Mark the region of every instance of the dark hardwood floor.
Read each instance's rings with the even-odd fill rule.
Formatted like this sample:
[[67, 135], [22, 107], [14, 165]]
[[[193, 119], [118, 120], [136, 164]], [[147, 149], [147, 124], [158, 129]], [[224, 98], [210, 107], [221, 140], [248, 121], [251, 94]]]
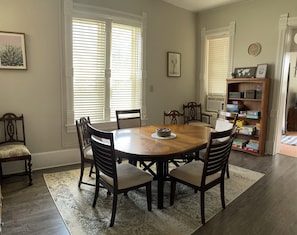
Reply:
[[[242, 167], [265, 173], [264, 177], [230, 204], [223, 211], [219, 213], [193, 234], [196, 235], [212, 234], [217, 235], [239, 235], [251, 234], [264, 235], [297, 234], [297, 158], [280, 155], [261, 157], [256, 157], [235, 151], [230, 155], [230, 163]], [[43, 179], [43, 173], [60, 171], [70, 169], [78, 168], [78, 165], [69, 166], [50, 169], [33, 172], [33, 186], [27, 186], [27, 177], [14, 177], [5, 179], [2, 186], [3, 198], [3, 235], [29, 234], [32, 235], [68, 235], [68, 232], [54, 204]]]

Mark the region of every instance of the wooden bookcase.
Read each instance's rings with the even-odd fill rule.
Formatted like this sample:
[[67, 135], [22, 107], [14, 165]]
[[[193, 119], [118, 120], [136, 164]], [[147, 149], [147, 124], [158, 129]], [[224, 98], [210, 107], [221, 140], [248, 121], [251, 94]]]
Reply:
[[[257, 142], [259, 147], [258, 146], [258, 151], [247, 147], [242, 147], [242, 148], [233, 146], [233, 149], [236, 150], [246, 152], [258, 156], [263, 156], [265, 153], [265, 146], [267, 127], [269, 92], [270, 83], [270, 79], [266, 78], [235, 78], [231, 79], [227, 79], [227, 90], [226, 88], [227, 93], [226, 98], [225, 109], [227, 108], [227, 104], [233, 104], [237, 102], [243, 105], [242, 111], [254, 111], [259, 112], [259, 117], [254, 117], [250, 118], [243, 114], [238, 116], [238, 120], [244, 120], [246, 124], [245, 125], [253, 126], [257, 126], [257, 130], [252, 135], [248, 135], [237, 133], [236, 138], [251, 142]], [[253, 97], [253, 91], [255, 92]]]

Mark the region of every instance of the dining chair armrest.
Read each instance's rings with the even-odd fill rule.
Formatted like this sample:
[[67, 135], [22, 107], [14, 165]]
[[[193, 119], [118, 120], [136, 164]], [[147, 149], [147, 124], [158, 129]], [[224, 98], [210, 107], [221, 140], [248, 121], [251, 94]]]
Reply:
[[211, 119], [212, 115], [206, 113], [202, 113], [202, 116], [206, 117], [208, 122], [206, 123], [210, 124], [210, 117]]

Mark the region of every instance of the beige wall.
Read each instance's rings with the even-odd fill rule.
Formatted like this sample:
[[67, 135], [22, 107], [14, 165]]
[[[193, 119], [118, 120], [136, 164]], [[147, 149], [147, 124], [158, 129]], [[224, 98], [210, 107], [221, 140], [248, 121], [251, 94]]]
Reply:
[[[272, 83], [271, 81], [269, 112], [269, 119], [268, 123], [269, 129], [267, 134], [268, 138], [266, 148], [266, 153], [271, 153], [274, 140], [278, 99], [278, 94], [280, 87], [280, 78], [274, 76], [274, 71], [276, 62], [279, 31], [279, 23], [280, 15], [287, 13], [291, 16], [297, 16], [297, 6], [295, 0], [251, 0], [203, 12], [197, 15], [196, 21], [197, 25], [197, 78], [199, 81], [200, 59], [200, 33], [202, 28], [211, 29], [227, 26], [231, 21], [235, 21], [236, 25], [234, 56], [234, 63], [233, 68], [238, 67], [256, 66], [259, 64], [265, 63], [269, 64], [267, 77], [271, 77]], [[255, 57], [248, 54], [247, 50], [249, 45], [254, 42], [259, 42], [262, 47], [261, 53]]]

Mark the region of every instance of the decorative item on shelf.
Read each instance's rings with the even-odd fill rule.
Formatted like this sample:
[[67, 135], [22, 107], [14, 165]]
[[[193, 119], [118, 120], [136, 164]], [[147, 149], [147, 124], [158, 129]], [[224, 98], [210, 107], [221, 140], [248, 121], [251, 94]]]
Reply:
[[256, 72], [257, 67], [242, 67], [238, 68], [235, 68], [234, 74], [235, 72], [235, 78], [255, 78]]
[[172, 52], [168, 52], [167, 55], [167, 76], [170, 77], [180, 77], [181, 75], [181, 53]]
[[258, 64], [257, 67], [256, 74], [256, 78], [265, 78], [266, 76], [267, 68], [268, 64]]
[[248, 54], [254, 56], [256, 56], [260, 54], [261, 50], [261, 44], [257, 42], [253, 43], [251, 43], [248, 48]]

